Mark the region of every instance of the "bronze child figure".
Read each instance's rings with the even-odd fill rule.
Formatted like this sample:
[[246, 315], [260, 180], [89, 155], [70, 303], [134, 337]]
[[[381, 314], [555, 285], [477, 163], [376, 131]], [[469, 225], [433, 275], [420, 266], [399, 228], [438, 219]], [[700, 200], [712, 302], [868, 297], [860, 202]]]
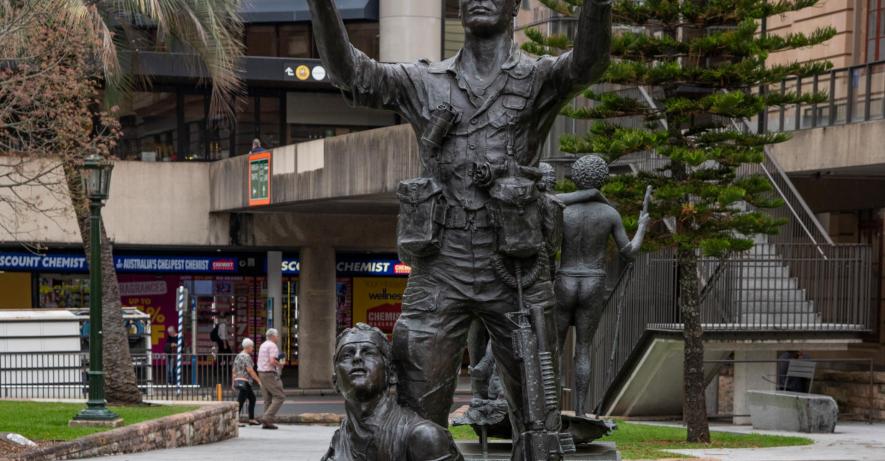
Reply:
[[345, 399], [346, 416], [334, 436], [330, 447], [322, 461], [456, 461], [462, 459], [446, 429], [422, 418], [411, 410], [399, 406], [389, 392], [389, 387], [396, 382], [392, 367], [390, 346], [384, 334], [378, 329], [359, 322], [355, 327], [345, 330], [337, 339], [333, 383]]
[[613, 237], [621, 256], [626, 259], [633, 259], [640, 249], [649, 221], [647, 210], [652, 187], [647, 188], [643, 209], [640, 215], [638, 229], [633, 239], [629, 239], [618, 211], [607, 202], [599, 192], [608, 177], [609, 171], [606, 162], [597, 155], [587, 155], [578, 159], [572, 166], [572, 179], [580, 191], [558, 196], [567, 205], [563, 214], [563, 239], [560, 262], [555, 285], [557, 300], [558, 334], [561, 350], [570, 326], [575, 325], [576, 416], [585, 415], [584, 404], [589, 388], [591, 367], [590, 360], [592, 339], [601, 319], [606, 293], [606, 256], [609, 239]]

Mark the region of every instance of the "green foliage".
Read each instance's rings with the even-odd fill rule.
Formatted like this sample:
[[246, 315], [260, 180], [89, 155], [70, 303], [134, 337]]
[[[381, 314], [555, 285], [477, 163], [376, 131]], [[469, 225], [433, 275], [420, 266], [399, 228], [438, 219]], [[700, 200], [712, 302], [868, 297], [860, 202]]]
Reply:
[[[35, 402], [27, 401], [1, 401], [0, 406], [0, 432], [11, 432], [20, 434], [32, 440], [39, 441], [64, 441], [71, 440], [91, 434], [108, 430], [108, 428], [87, 428], [81, 427], [73, 428], [68, 426], [68, 422], [86, 406], [80, 403]], [[176, 414], [194, 410], [199, 407], [192, 406], [166, 405], [140, 405], [142, 406], [109, 407], [111, 411], [122, 417], [125, 425], [129, 425]]]
[[[751, 248], [753, 234], [774, 234], [783, 223], [760, 210], [783, 205], [764, 176], [748, 175], [746, 166], [764, 161], [764, 146], [788, 140], [788, 134], [755, 134], [741, 130], [741, 121], [773, 107], [795, 104], [814, 104], [826, 101], [825, 93], [767, 92], [760, 94], [758, 87], [778, 84], [786, 78], [807, 77], [829, 71], [830, 62], [791, 62], [767, 66], [769, 54], [822, 44], [837, 34], [833, 27], [824, 27], [805, 34], [771, 35], [759, 34], [759, 19], [813, 6], [819, 0], [708, 0], [700, 3], [677, 0], [614, 0], [613, 19], [619, 26], [611, 46], [612, 63], [600, 79], [611, 92], [592, 87], [581, 94], [590, 102], [563, 108], [563, 116], [594, 121], [587, 133], [562, 136], [561, 151], [576, 154], [597, 153], [611, 163], [628, 155], [639, 159], [639, 174], [613, 177], [602, 191], [617, 204], [627, 224], [638, 215], [646, 185], [656, 188], [650, 211], [653, 220], [675, 223], [675, 229], [658, 226], [647, 241], [650, 248], [667, 246], [683, 250], [701, 249], [707, 256], [720, 257]], [[560, 53], [571, 45], [565, 37], [546, 37], [535, 29], [526, 34], [533, 43], [525, 49]], [[561, 15], [576, 16], [576, 0], [546, 0], [542, 2]], [[643, 86], [655, 101], [654, 105], [624, 89]], [[635, 123], [622, 123], [632, 116]]]

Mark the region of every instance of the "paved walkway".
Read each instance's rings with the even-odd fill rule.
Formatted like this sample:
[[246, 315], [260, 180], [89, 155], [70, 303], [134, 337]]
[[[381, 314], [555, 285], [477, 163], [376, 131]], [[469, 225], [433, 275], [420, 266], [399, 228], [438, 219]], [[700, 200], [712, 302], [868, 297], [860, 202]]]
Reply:
[[[279, 430], [271, 431], [253, 427], [240, 428], [240, 438], [210, 445], [101, 458], [89, 458], [94, 461], [192, 461], [201, 460], [224, 461], [237, 461], [255, 459], [317, 460], [324, 454], [335, 428], [324, 426], [301, 426], [281, 425]], [[810, 446], [757, 449], [676, 450], [680, 454], [724, 461], [885, 461], [885, 424], [869, 425], [862, 423], [847, 423], [838, 425], [836, 434], [799, 434], [813, 439], [816, 443]], [[717, 431], [746, 433], [753, 432], [752, 428], [745, 426], [715, 425], [710, 428]], [[767, 434], [798, 435], [794, 433], [781, 433], [769, 431], [758, 431]]]
[[204, 460], [219, 461], [270, 460], [276, 459], [297, 461], [319, 460], [325, 452], [336, 427], [298, 425], [280, 425], [278, 430], [263, 430], [257, 427], [240, 427], [240, 438], [214, 444], [183, 448], [155, 451], [144, 453], [98, 458], [87, 458], [94, 461], [200, 461]]
[[749, 426], [712, 425], [711, 430], [716, 431], [745, 433], [756, 432], [766, 434], [808, 437], [816, 442], [812, 445], [791, 447], [754, 449], [714, 449], [692, 450], [675, 450], [680, 454], [726, 461], [885, 461], [885, 424], [870, 425], [865, 423], [839, 423], [834, 434], [802, 434], [771, 431], [755, 431]]

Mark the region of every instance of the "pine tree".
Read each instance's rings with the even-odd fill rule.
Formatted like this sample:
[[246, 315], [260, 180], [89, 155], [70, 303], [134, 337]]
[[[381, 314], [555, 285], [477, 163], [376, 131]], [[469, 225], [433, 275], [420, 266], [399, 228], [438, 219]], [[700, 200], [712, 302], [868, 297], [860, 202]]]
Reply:
[[[615, 176], [603, 191], [620, 208], [626, 225], [634, 224], [646, 185], [654, 186], [655, 194], [651, 209], [652, 219], [670, 224], [646, 240], [651, 247], [675, 249], [678, 268], [678, 300], [685, 341], [683, 414], [689, 442], [709, 442], [703, 370], [703, 327], [701, 323], [699, 259], [703, 257], [724, 258], [751, 248], [755, 234], [775, 234], [782, 223], [760, 210], [780, 206], [765, 178], [741, 173], [741, 166], [763, 161], [764, 146], [788, 140], [787, 134], [752, 133], [741, 128], [740, 121], [765, 112], [770, 107], [797, 103], [812, 104], [826, 101], [825, 93], [781, 94], [758, 90], [792, 76], [808, 77], [829, 70], [829, 62], [765, 65], [770, 53], [820, 44], [836, 35], [833, 27], [822, 28], [810, 34], [768, 35], [760, 33], [759, 24], [763, 18], [811, 7], [819, 0], [614, 0], [613, 13], [616, 33], [612, 43], [612, 64], [597, 85], [582, 94], [591, 102], [584, 107], [565, 107], [564, 116], [594, 121], [589, 133], [565, 136], [561, 141], [561, 151], [575, 154], [596, 153], [613, 162], [629, 154], [655, 155], [660, 161], [634, 175]], [[567, 36], [547, 36], [531, 28], [524, 49], [535, 54], [560, 54], [571, 46]], [[583, 0], [538, 0], [562, 16], [573, 16]], [[649, 104], [610, 89], [643, 87], [656, 103]], [[615, 121], [631, 117], [640, 117], [646, 126], [633, 129]]]

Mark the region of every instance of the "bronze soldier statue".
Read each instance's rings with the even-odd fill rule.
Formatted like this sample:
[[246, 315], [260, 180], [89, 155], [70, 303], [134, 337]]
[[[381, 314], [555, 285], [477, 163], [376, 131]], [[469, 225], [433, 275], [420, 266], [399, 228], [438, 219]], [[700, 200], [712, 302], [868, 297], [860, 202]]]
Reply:
[[613, 237], [622, 258], [632, 260], [639, 251], [649, 223], [649, 216], [647, 210], [651, 192], [651, 186], [647, 190], [637, 232], [632, 240], [628, 239], [620, 214], [605, 199], [599, 192], [609, 175], [608, 165], [597, 155], [587, 155], [578, 159], [572, 166], [572, 179], [579, 188], [577, 192], [558, 195], [567, 206], [564, 211], [563, 238], [560, 262], [555, 285], [557, 300], [558, 334], [561, 350], [570, 326], [575, 325], [576, 416], [585, 415], [584, 405], [589, 389], [591, 366], [590, 360], [592, 340], [601, 318], [606, 298], [607, 271], [605, 262], [609, 239]]
[[[455, 57], [436, 63], [387, 64], [376, 62], [352, 46], [332, 0], [309, 0], [316, 43], [332, 82], [358, 105], [398, 111], [413, 127], [419, 141], [422, 177], [401, 183], [397, 192], [401, 205], [397, 242], [401, 255], [413, 268], [404, 297], [402, 314], [393, 332], [393, 351], [399, 378], [397, 391], [400, 402], [441, 426], [446, 424], [471, 321], [478, 318], [488, 332], [512, 413], [516, 438], [513, 459], [527, 458], [525, 431], [536, 430], [542, 418], [547, 429], [559, 419], [557, 409], [540, 416], [536, 409], [531, 411], [523, 391], [537, 393], [537, 385], [526, 389], [524, 368], [528, 361], [513, 343], [515, 337], [558, 358], [553, 289], [542, 230], [538, 189], [540, 149], [561, 107], [607, 69], [611, 36], [611, 0], [588, 0], [580, 14], [574, 49], [557, 57], [531, 58], [520, 50], [513, 40], [513, 24], [520, 0], [460, 0], [461, 19], [465, 30], [465, 46]], [[526, 313], [540, 310], [544, 325], [526, 321]], [[527, 338], [527, 326], [535, 327], [537, 345]]]
[[346, 330], [339, 335], [336, 346], [334, 375], [333, 380], [336, 388], [345, 398], [346, 416], [334, 436], [330, 448], [321, 461], [457, 461], [462, 459], [446, 429], [417, 415], [414, 411], [399, 406], [389, 392], [390, 385], [396, 382], [391, 360], [390, 345], [382, 332], [378, 329], [359, 322], [355, 327]]

